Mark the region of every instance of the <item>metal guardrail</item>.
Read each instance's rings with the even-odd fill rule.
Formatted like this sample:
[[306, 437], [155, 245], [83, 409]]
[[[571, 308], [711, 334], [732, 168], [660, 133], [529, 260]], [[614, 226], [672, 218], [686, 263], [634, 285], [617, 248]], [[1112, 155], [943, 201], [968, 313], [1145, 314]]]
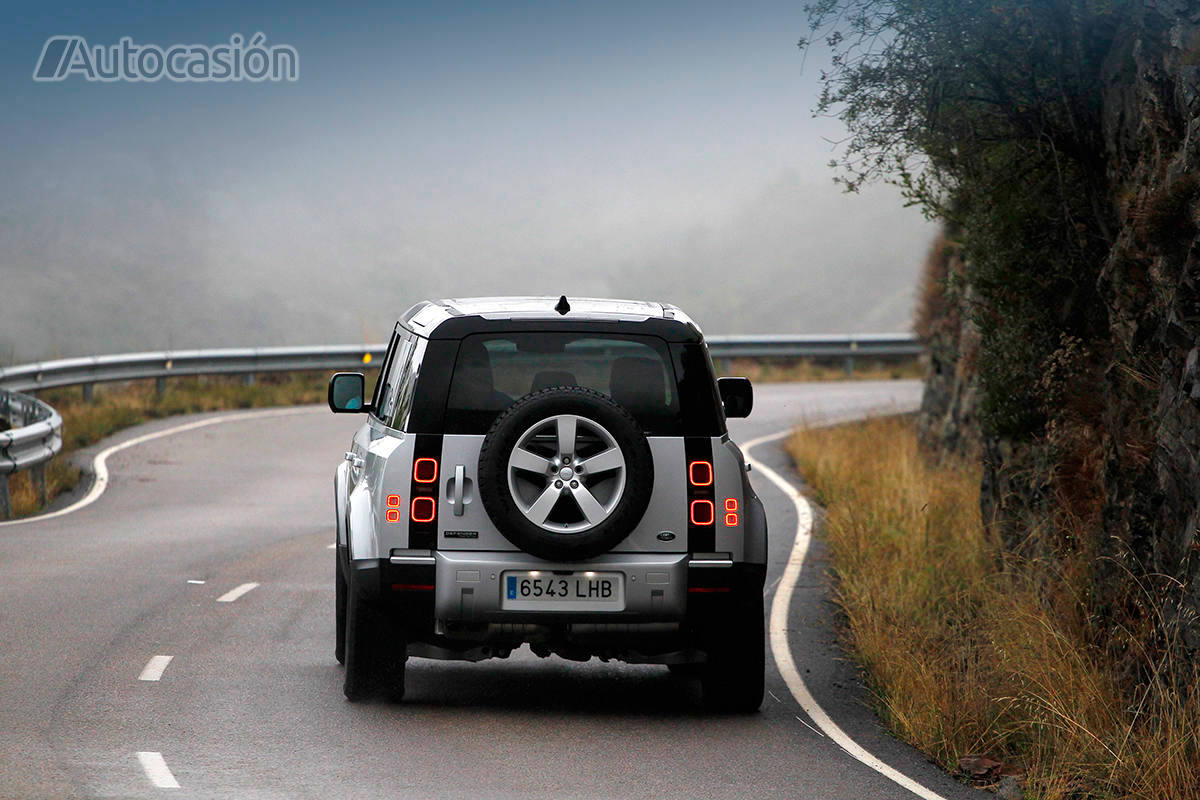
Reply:
[[34, 488], [42, 505], [46, 500], [45, 464], [62, 448], [62, 418], [53, 408], [38, 399], [0, 388], [0, 419], [6, 420], [10, 428], [0, 433], [0, 520], [11, 517], [11, 503], [8, 487], [8, 474], [31, 467]]
[[[13, 429], [0, 434], [0, 520], [11, 516], [7, 478], [8, 474], [33, 467], [35, 485], [44, 503], [45, 489], [44, 465], [61, 449], [62, 418], [47, 404], [19, 393], [66, 386], [82, 386], [84, 398], [91, 400], [94, 383], [155, 379], [161, 395], [168, 377], [225, 374], [242, 374], [251, 383], [256, 373], [313, 370], [346, 370], [382, 361], [386, 344], [222, 349], [148, 352], [65, 359], [0, 368], [0, 417], [8, 420]], [[884, 360], [917, 357], [924, 349], [911, 334], [860, 334], [856, 335], [747, 335], [706, 337], [711, 356], [727, 364], [734, 358], [794, 358], [843, 359], [847, 373], [852, 372], [855, 358]]]
[[920, 356], [925, 349], [912, 334], [887, 334], [821, 335], [747, 335], [706, 337], [712, 358], [752, 357], [756, 358], [789, 357], [823, 358], [859, 358], [884, 360]]
[[256, 348], [245, 348], [148, 352], [66, 359], [28, 364], [0, 369], [0, 387], [20, 391], [80, 385], [86, 388], [96, 383], [141, 379], [218, 374], [237, 374], [252, 375], [256, 373], [308, 370], [343, 369], [363, 366], [365, 355], [375, 358], [384, 355], [386, 344]]

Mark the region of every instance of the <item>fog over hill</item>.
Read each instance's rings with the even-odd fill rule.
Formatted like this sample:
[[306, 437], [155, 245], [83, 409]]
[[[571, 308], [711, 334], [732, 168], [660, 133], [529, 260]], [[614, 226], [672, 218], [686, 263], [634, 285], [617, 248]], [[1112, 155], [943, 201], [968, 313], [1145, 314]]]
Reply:
[[65, 25], [61, 16], [29, 8], [21, 31], [0, 53], [0, 89], [10, 101], [0, 109], [7, 147], [0, 151], [0, 362], [145, 349], [381, 341], [404, 308], [425, 297], [518, 293], [614, 296], [666, 300], [687, 309], [709, 333], [886, 331], [907, 329], [918, 267], [933, 230], [888, 187], [869, 187], [860, 195], [842, 195], [826, 163], [842, 130], [834, 120], [812, 118], [819, 57], [795, 50], [805, 25], [800, 9], [773, 3], [724, 8], [614, 6], [602, 3], [463, 13], [424, 8], [309, 9], [303, 17], [233, 8], [165, 17], [112, 10], [71, 18], [72, 29], [98, 44], [128, 32], [140, 41], [224, 41], [232, 31], [267, 30], [268, 40], [294, 44], [301, 56], [300, 81], [285, 84], [35, 83], [28, 77], [44, 40]]
[[908, 329], [918, 259], [930, 233], [920, 218], [875, 191], [865, 196], [841, 195], [825, 174], [781, 173], [758, 191], [655, 211], [578, 197], [546, 209], [535, 202], [469, 209], [461, 217], [416, 205], [394, 216], [373, 203], [345, 206], [322, 191], [307, 197], [246, 187], [198, 187], [145, 170], [130, 190], [113, 197], [106, 188], [119, 179], [130, 185], [130, 164], [91, 162], [66, 181], [31, 173], [3, 206], [0, 285], [14, 288], [0, 328], [0, 358], [8, 362], [141, 349], [380, 341], [398, 314], [421, 297], [516, 293], [571, 294], [662, 299], [684, 307], [710, 333], [891, 331]]

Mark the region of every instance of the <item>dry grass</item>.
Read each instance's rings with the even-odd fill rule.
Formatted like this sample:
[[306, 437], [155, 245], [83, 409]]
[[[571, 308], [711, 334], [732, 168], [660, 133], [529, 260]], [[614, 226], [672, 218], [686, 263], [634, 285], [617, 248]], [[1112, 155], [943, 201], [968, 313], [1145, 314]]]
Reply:
[[[156, 394], [154, 381], [138, 381], [121, 384], [96, 385], [93, 402], [84, 402], [80, 388], [48, 390], [38, 394], [63, 416], [63, 451], [48, 466], [46, 474], [48, 499], [74, 488], [81, 475], [67, 456], [73, 451], [94, 443], [122, 429], [154, 419], [179, 414], [219, 410], [315, 403], [325, 401], [327, 372], [301, 372], [259, 376], [252, 387], [235, 377], [203, 377], [170, 379], [161, 398]], [[15, 516], [25, 516], [40, 510], [30, 473], [26, 470], [11, 477], [10, 488]]]
[[1184, 697], [1163, 688], [1170, 678], [1196, 686], [1194, 665], [1175, 663], [1145, 664], [1159, 680], [1155, 700], [1121, 693], [1113, 665], [1099, 649], [1089, 646], [1085, 588], [1087, 563], [1013, 562], [987, 536], [979, 515], [979, 468], [965, 462], [932, 463], [919, 451], [912, 421], [891, 418], [835, 428], [799, 431], [787, 447], [828, 511], [824, 528], [837, 581], [837, 599], [844, 611], [846, 646], [864, 668], [885, 722], [900, 736], [955, 772], [962, 756], [984, 753], [1022, 775], [1029, 798], [1144, 798], [1148, 800], [1194, 800], [1200, 797], [1200, 708], [1195, 695]]
[[837, 380], [876, 380], [919, 379], [924, 376], [924, 367], [917, 358], [892, 363], [855, 359], [853, 374], [847, 375], [841, 363], [832, 363], [805, 358], [764, 360], [749, 358], [731, 359], [718, 359], [714, 362], [718, 375], [744, 376], [755, 382], [826, 381]]

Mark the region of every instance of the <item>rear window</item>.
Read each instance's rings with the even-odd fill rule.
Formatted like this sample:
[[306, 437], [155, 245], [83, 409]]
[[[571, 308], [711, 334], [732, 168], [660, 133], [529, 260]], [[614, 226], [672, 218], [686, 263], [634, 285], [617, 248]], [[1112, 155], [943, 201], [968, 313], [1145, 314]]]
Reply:
[[678, 435], [682, 429], [680, 394], [668, 345], [652, 336], [623, 336], [582, 333], [533, 332], [529, 333], [477, 334], [465, 337], [460, 344], [447, 403], [446, 428], [447, 433], [485, 434], [498, 414], [518, 399], [533, 391], [558, 386], [580, 386], [604, 393], [628, 409], [648, 435]]

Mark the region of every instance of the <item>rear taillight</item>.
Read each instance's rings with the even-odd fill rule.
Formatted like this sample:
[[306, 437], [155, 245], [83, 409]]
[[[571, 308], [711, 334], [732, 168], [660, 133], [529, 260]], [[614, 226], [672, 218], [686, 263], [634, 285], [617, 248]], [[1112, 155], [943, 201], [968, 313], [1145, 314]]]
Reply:
[[693, 525], [705, 526], [713, 524], [715, 519], [715, 508], [712, 500], [702, 499], [691, 501], [690, 508], [690, 520]]
[[415, 459], [413, 469], [413, 479], [416, 483], [423, 484], [430, 484], [436, 482], [438, 473], [438, 463], [436, 459], [427, 457], [423, 457]]
[[689, 463], [688, 469], [689, 483], [693, 486], [699, 487], [710, 486], [713, 484], [713, 467], [710, 461], [697, 460]]
[[416, 523], [425, 523], [432, 522], [436, 516], [436, 500], [431, 497], [423, 496], [413, 498], [411, 505], [411, 520]]
[[724, 500], [725, 518], [725, 525], [728, 527], [736, 527], [739, 521], [738, 508], [738, 500], [735, 498], [728, 498]]
[[401, 521], [401, 511], [402, 501], [400, 495], [394, 494], [389, 494], [386, 499], [387, 508], [385, 514], [386, 521], [389, 523], [396, 523]]

